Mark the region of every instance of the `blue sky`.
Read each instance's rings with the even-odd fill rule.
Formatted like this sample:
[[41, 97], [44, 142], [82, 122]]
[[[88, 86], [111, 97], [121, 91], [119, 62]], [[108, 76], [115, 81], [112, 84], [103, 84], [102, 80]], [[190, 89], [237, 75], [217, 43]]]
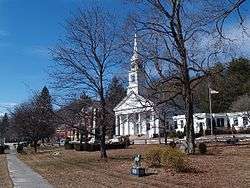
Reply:
[[[48, 53], [48, 48], [53, 47], [64, 32], [62, 25], [67, 18], [79, 7], [79, 3], [83, 7], [87, 7], [92, 3], [97, 1], [89, 0], [9, 0], [0, 0], [0, 66], [0, 81], [1, 85], [0, 100], [0, 111], [3, 111], [5, 106], [11, 105], [25, 101], [32, 95], [32, 92], [39, 89], [50, 82], [48, 76], [47, 69], [51, 62], [51, 58]], [[114, 11], [123, 10], [122, 6], [126, 6], [117, 0], [105, 0], [104, 6], [108, 7]]]
[[[58, 40], [64, 33], [63, 27], [61, 25], [80, 4], [83, 7], [87, 7], [92, 3], [96, 2], [97, 0], [0, 0], [0, 85], [0, 112], [5, 110], [5, 106], [17, 104], [26, 100], [32, 95], [32, 92], [42, 88], [44, 85], [48, 85], [50, 81], [47, 72], [48, 65], [51, 64], [51, 58], [48, 53], [48, 49], [54, 46]], [[125, 11], [127, 5], [118, 0], [99, 0], [106, 7], [121, 14]], [[250, 40], [244, 40], [246, 43], [246, 50], [250, 49]], [[237, 36], [237, 29], [236, 32], [232, 30], [232, 36]], [[249, 2], [246, 9], [250, 8]]]

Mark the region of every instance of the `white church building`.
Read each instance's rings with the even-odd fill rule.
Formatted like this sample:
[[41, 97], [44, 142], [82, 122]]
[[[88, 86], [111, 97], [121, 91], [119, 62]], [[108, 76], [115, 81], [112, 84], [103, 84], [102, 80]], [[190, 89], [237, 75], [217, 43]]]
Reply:
[[143, 84], [145, 81], [144, 73], [143, 69], [142, 62], [139, 56], [137, 44], [137, 39], [135, 34], [133, 55], [131, 59], [131, 63], [130, 70], [128, 75], [129, 83], [128, 81], [127, 96], [114, 108], [116, 123], [116, 136], [140, 136], [144, 135], [148, 138], [156, 137], [154, 136], [159, 135], [159, 123], [160, 125], [159, 119], [156, 114], [153, 108], [153, 102], [143, 97], [143, 92], [144, 88]]
[[[176, 115], [170, 118], [168, 118], [165, 127], [164, 126], [164, 122], [160, 121], [159, 115], [154, 109], [154, 103], [148, 99], [144, 97], [145, 85], [144, 86], [145, 80], [144, 71], [140, 57], [138, 52], [137, 41], [136, 35], [135, 34], [133, 55], [132, 56], [130, 69], [128, 75], [128, 81], [127, 96], [114, 108], [116, 124], [115, 131], [115, 136], [129, 136], [135, 138], [138, 136], [144, 136], [147, 138], [152, 138], [163, 134], [166, 128], [171, 130], [184, 132], [186, 124], [186, 119], [185, 115]], [[250, 128], [250, 120], [246, 113], [242, 112], [238, 112], [236, 113], [222, 113], [212, 114], [212, 123], [210, 119], [210, 114], [206, 113], [198, 113], [194, 114], [194, 130], [196, 134], [205, 130], [211, 130], [211, 123], [214, 128], [226, 128], [233, 127], [236, 131], [245, 128]], [[165, 122], [165, 117], [161, 117]]]

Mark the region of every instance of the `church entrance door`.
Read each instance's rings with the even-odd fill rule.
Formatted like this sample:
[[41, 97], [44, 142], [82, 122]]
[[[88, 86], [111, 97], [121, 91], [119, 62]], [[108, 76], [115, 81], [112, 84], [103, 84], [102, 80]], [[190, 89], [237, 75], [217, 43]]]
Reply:
[[139, 125], [140, 124], [136, 123], [134, 125], [134, 134], [137, 135], [139, 134]]

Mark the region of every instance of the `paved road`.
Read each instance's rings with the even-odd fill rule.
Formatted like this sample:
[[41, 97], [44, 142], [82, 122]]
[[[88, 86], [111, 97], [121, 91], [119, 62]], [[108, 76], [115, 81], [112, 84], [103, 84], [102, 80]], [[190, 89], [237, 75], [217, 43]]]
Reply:
[[10, 176], [13, 182], [14, 186], [14, 188], [52, 188], [52, 187], [42, 176], [35, 172], [28, 166], [17, 158], [15, 151], [12, 149], [9, 155], [8, 153], [7, 156], [8, 165]]

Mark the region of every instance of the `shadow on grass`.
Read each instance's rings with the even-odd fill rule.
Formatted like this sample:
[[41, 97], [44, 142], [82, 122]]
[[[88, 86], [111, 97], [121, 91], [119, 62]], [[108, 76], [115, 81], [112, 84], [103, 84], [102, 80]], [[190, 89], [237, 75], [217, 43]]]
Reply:
[[179, 173], [187, 173], [198, 174], [202, 174], [206, 171], [203, 171], [193, 167], [186, 167], [180, 171], [176, 171]]
[[143, 176], [145, 177], [153, 175], [157, 175], [159, 173], [155, 172], [148, 172]]
[[107, 158], [110, 160], [119, 161], [129, 161], [127, 160], [132, 161], [132, 157], [128, 156], [120, 156], [118, 157], [111, 157]]

